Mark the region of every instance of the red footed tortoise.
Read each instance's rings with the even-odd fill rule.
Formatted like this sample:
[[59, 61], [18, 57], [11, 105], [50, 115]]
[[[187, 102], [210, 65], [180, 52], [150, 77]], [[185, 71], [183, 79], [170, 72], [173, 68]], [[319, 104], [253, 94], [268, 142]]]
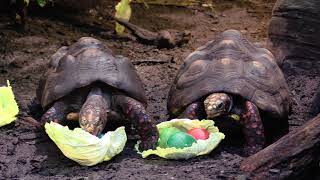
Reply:
[[141, 80], [136, 72], [134, 67], [127, 58], [113, 55], [110, 49], [104, 46], [99, 40], [88, 37], [83, 37], [69, 47], [61, 47], [53, 56], [48, 70], [41, 79], [37, 92], [37, 97], [43, 107], [46, 111], [41, 118], [42, 123], [52, 121], [63, 124], [66, 120], [67, 114], [71, 112], [79, 112], [79, 123], [81, 128], [94, 135], [99, 135], [105, 127], [109, 116], [110, 112], [118, 113], [132, 121], [139, 133], [142, 141], [142, 149], [147, 149], [154, 148], [158, 139], [158, 132], [156, 127], [146, 112], [147, 101]]
[[278, 137], [288, 132], [289, 90], [283, 74], [274, 59], [273, 55], [266, 49], [257, 47], [246, 39], [239, 31], [233, 30], [227, 30], [214, 40], [199, 48], [185, 59], [170, 89], [167, 106], [171, 117], [183, 117], [193, 119], [211, 119], [217, 117], [238, 115], [240, 124], [246, 141], [246, 149], [249, 154], [256, 152], [266, 145], [266, 140]]

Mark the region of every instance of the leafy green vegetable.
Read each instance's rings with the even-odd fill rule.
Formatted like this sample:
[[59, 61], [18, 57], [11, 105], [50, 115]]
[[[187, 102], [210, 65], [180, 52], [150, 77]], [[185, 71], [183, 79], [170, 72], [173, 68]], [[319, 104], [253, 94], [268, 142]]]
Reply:
[[210, 120], [202, 120], [178, 119], [174, 119], [170, 121], [163, 122], [157, 125], [158, 130], [160, 131], [164, 128], [176, 127], [181, 130], [186, 131], [193, 128], [202, 128], [206, 129], [209, 133], [209, 138], [205, 140], [197, 140], [197, 142], [192, 144], [192, 146], [181, 149], [172, 147], [168, 148], [164, 148], [158, 147], [154, 150], [148, 150], [141, 152], [138, 149], [140, 141], [137, 143], [135, 147], [139, 154], [141, 154], [143, 158], [145, 158], [150, 155], [154, 154], [167, 159], [188, 159], [193, 157], [210, 153], [213, 149], [217, 147], [220, 142], [225, 138], [224, 134], [220, 132], [218, 128], [214, 126], [214, 121]]
[[47, 1], [48, 0], [37, 0], [37, 2], [40, 7], [44, 7], [46, 5]]
[[16, 115], [18, 114], [19, 110], [17, 103], [16, 103], [12, 89], [8, 80], [7, 81], [7, 86], [1, 87], [0, 88], [0, 127], [8, 124], [12, 122], [16, 119]]
[[27, 5], [28, 7], [29, 4], [29, 0], [24, 0], [24, 1]]
[[[130, 0], [122, 0], [116, 5], [115, 9], [116, 9], [115, 17], [123, 19], [129, 21], [129, 20], [131, 16], [131, 10], [132, 12], [130, 5]], [[118, 35], [122, 34], [124, 32], [125, 28], [125, 27], [116, 22], [115, 26], [115, 30]]]
[[57, 123], [51, 122], [45, 124], [45, 128], [46, 132], [49, 136], [55, 143], [65, 156], [77, 162], [81, 165], [88, 166], [92, 166], [104, 161], [108, 161], [113, 157], [121, 152], [122, 152], [127, 140], [126, 132], [124, 127], [119, 127], [114, 131], [110, 131], [100, 138], [94, 136], [80, 128], [76, 128], [73, 130], [69, 130], [68, 126], [63, 126]]

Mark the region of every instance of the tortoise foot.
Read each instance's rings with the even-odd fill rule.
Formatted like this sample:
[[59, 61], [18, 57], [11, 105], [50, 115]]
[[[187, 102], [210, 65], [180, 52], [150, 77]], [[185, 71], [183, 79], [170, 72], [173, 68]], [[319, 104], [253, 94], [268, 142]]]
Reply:
[[63, 124], [65, 119], [65, 112], [67, 108], [67, 106], [64, 102], [60, 101], [56, 102], [55, 102], [53, 106], [49, 109], [42, 115], [40, 123], [43, 125], [47, 122], [51, 122], [52, 121], [61, 124]]
[[135, 128], [138, 132], [140, 136], [141, 141], [142, 141], [140, 145], [140, 150], [154, 149], [156, 148], [159, 136], [158, 129], [157, 129], [155, 124], [147, 113], [144, 105], [140, 102], [132, 98], [125, 96], [117, 96], [116, 98], [116, 102], [118, 106], [122, 109], [122, 111], [126, 117], [132, 121]]
[[201, 119], [205, 117], [205, 113], [203, 109], [204, 109], [203, 104], [202, 102], [198, 101], [199, 102], [195, 102], [187, 106], [187, 107], [184, 111], [179, 117], [180, 118], [197, 119]]

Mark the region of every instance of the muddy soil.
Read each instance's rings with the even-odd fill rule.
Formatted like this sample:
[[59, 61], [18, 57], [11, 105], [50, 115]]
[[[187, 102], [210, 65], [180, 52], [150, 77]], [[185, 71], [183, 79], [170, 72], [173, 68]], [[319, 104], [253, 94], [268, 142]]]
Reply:
[[[269, 21], [274, 0], [265, 1], [261, 0], [254, 4], [237, 1], [215, 1], [213, 9], [206, 9], [199, 7], [190, 8], [176, 7], [152, 6], [148, 9], [141, 5], [134, 5], [132, 22], [152, 31], [157, 31], [163, 29], [189, 30], [193, 37], [189, 43], [181, 47], [172, 49], [158, 49], [154, 47], [140, 44], [127, 38], [116, 38], [110, 35], [113, 30], [113, 23], [103, 12], [113, 9], [115, 3], [103, 3], [97, 8], [79, 12], [57, 7], [41, 9], [35, 7], [28, 15], [26, 31], [18, 30], [9, 24], [9, 16], [5, 13], [0, 14], [0, 81], [3, 85], [8, 78], [11, 82], [22, 114], [29, 112], [27, 106], [35, 96], [35, 91], [40, 77], [46, 69], [51, 56], [60, 46], [73, 44], [79, 37], [90, 36], [100, 39], [117, 54], [121, 54], [131, 59], [144, 83], [149, 103], [148, 110], [155, 121], [160, 122], [167, 120], [166, 102], [168, 90], [183, 59], [196, 48], [213, 39], [218, 33], [231, 28], [239, 30], [247, 36], [251, 41], [265, 44], [267, 33], [267, 26]], [[37, 130], [23, 119], [19, 117], [16, 122], [0, 128], [0, 179], [38, 179], [42, 178], [63, 179], [228, 179], [238, 177], [242, 175], [239, 169], [239, 164], [244, 157], [240, 153], [241, 147], [223, 144], [209, 155], [195, 158], [185, 161], [172, 161], [154, 157], [143, 159], [132, 149], [136, 140], [130, 139], [124, 151], [112, 160], [92, 167], [82, 167], [65, 157], [43, 131]], [[320, 80], [319, 71], [313, 69], [306, 71], [294, 69], [285, 69], [285, 74], [290, 88], [292, 100], [292, 111], [290, 115], [290, 130], [298, 127], [310, 119], [309, 110]]]

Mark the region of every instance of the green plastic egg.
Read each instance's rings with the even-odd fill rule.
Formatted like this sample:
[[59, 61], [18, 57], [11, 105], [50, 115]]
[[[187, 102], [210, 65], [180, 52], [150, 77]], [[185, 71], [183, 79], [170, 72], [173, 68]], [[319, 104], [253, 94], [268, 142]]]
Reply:
[[184, 132], [180, 131], [181, 132], [177, 132], [170, 137], [167, 142], [167, 145], [168, 147], [183, 148], [192, 146], [193, 143], [197, 141], [190, 135]]
[[173, 127], [168, 127], [170, 128], [164, 128], [160, 130], [159, 135], [160, 138], [159, 145], [161, 148], [166, 148], [167, 146], [167, 142], [169, 138], [169, 137], [178, 132], [179, 132], [181, 131], [177, 128]]

